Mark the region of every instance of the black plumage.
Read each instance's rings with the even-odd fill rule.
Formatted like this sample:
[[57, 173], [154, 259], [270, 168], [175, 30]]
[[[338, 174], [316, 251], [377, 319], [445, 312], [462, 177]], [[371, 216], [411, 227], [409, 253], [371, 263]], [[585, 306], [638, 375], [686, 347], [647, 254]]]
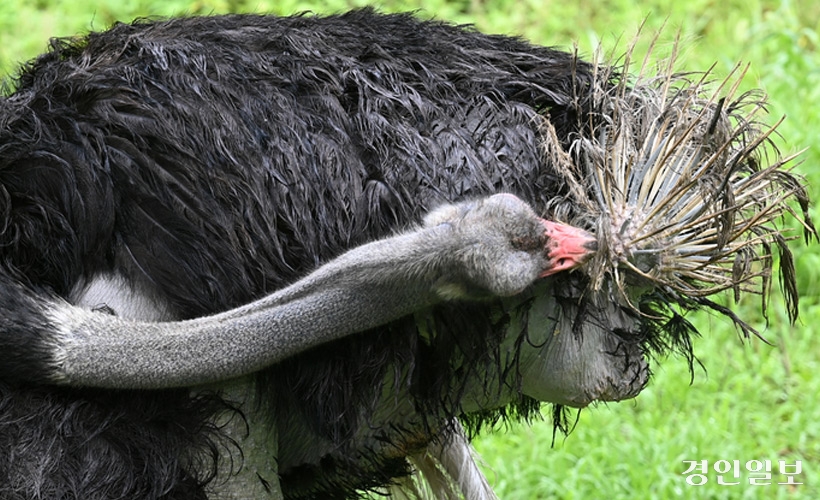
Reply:
[[[174, 319], [192, 318], [238, 306], [287, 285], [348, 248], [416, 224], [424, 213], [440, 203], [501, 192], [514, 193], [544, 214], [551, 210], [568, 211], [555, 200], [572, 199], [565, 172], [558, 171], [544, 142], [547, 123], [564, 153], [597, 123], [607, 123], [606, 108], [594, 99], [617, 87], [618, 73], [597, 70], [571, 54], [443, 23], [361, 10], [332, 17], [215, 16], [117, 24], [107, 31], [52, 42], [51, 50], [25, 66], [0, 103], [0, 310], [9, 312], [18, 282], [31, 293], [66, 298], [99, 274], [117, 272], [167, 306]], [[515, 360], [502, 359], [496, 348], [512, 317], [527, 311], [506, 311], [500, 303], [474, 305], [455, 303], [434, 308], [426, 318], [435, 338], [419, 341], [418, 318], [408, 318], [301, 355], [258, 374], [257, 384], [270, 406], [270, 420], [282, 426], [297, 414], [312, 432], [333, 442], [337, 450], [318, 463], [279, 470], [285, 498], [338, 498], [354, 495], [355, 489], [378, 486], [406, 470], [403, 458], [374, 456], [354, 439], [382, 388], [374, 383], [396, 366], [411, 367], [409, 394], [427, 419], [421, 429], [385, 429], [382, 440], [423, 445], [457, 412], [466, 376], [515, 372]], [[201, 499], [216, 470], [215, 457], [236, 452], [211, 419], [227, 405], [216, 396], [191, 396], [188, 390], [114, 391], [54, 388], [7, 375], [0, 383], [0, 449], [12, 451], [0, 455], [0, 497]], [[648, 318], [645, 325], [621, 332], [625, 342], [667, 347]], [[539, 404], [523, 395], [509, 408], [466, 419], [475, 427], [506, 413], [529, 415]], [[608, 315], [589, 302], [577, 307], [577, 320], [611, 324]], [[565, 300], [575, 308], [587, 278], [573, 276]], [[625, 305], [622, 311], [638, 325], [638, 314]], [[467, 359], [456, 374], [452, 358]], [[458, 332], [471, 332], [469, 343]]]

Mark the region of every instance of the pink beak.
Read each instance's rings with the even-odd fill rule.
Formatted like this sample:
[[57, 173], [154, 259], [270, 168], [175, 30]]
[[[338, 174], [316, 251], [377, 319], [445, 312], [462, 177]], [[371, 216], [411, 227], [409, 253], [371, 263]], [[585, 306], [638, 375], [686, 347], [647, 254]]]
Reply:
[[597, 242], [593, 235], [581, 229], [572, 226], [541, 219], [548, 238], [547, 247], [549, 266], [539, 276], [544, 277], [563, 271], [572, 269], [584, 263], [594, 254], [598, 247]]

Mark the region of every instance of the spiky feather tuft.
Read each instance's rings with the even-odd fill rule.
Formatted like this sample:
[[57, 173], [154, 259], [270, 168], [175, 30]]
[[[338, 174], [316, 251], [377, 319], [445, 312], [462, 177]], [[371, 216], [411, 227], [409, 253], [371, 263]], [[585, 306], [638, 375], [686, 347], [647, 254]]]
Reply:
[[565, 196], [556, 198], [551, 210], [555, 216], [596, 232], [600, 252], [584, 269], [589, 278], [587, 293], [616, 300], [659, 325], [678, 315], [667, 310], [674, 303], [686, 310], [705, 306], [730, 317], [746, 336], [759, 333], [727, 308], [707, 298], [719, 292], [733, 290], [736, 300], [743, 293], [760, 294], [765, 316], [777, 250], [783, 291], [790, 320], [795, 321], [799, 309], [792, 255], [787, 243], [796, 236], [780, 223], [786, 215], [801, 221], [807, 239], [817, 234], [808, 214], [808, 194], [801, 178], [790, 170], [796, 156], [781, 157], [771, 140], [777, 126], [765, 127], [760, 118], [765, 111], [766, 97], [758, 92], [739, 93], [739, 86], [747, 68], [737, 68], [724, 81], [710, 82], [710, 74], [674, 74], [671, 62], [660, 69], [657, 76], [646, 76], [646, 61], [637, 76], [629, 77], [629, 53], [621, 66], [598, 66], [597, 88], [586, 90], [592, 112], [567, 150], [552, 147], [554, 134], [545, 123], [548, 153], [565, 184]]

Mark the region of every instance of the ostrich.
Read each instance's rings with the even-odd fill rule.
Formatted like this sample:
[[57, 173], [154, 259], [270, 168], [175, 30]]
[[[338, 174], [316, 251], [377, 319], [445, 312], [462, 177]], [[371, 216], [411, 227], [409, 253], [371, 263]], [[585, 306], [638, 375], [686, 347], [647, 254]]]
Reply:
[[[408, 475], [417, 471], [439, 497], [493, 498], [464, 436], [505, 415], [532, 416], [546, 402], [577, 407], [635, 397], [649, 380], [648, 353], [671, 348], [687, 353], [690, 327], [673, 306], [722, 308], [707, 298], [718, 289], [767, 290], [770, 248], [780, 247], [788, 283], [788, 248], [773, 222], [798, 199], [809, 234], [805, 189], [779, 162], [762, 168], [754, 151], [768, 135], [741, 106], [756, 101], [706, 96], [700, 83], [675, 88], [672, 76], [634, 83], [614, 69], [583, 62], [572, 54], [404, 14], [385, 15], [366, 9], [335, 16], [210, 16], [118, 24], [106, 31], [52, 42], [51, 50], [25, 66], [0, 104], [0, 353], [0, 445], [0, 496], [12, 498], [211, 498], [351, 498], [363, 490], [397, 486], [423, 494]], [[797, 295], [787, 286], [794, 316]]]

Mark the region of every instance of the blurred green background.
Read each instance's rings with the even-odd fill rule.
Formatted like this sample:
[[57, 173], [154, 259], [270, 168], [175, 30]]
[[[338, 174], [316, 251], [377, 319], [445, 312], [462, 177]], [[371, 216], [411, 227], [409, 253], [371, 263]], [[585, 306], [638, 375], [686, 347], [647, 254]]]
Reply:
[[[502, 499], [650, 498], [743, 499], [819, 499], [820, 493], [820, 337], [812, 330], [820, 325], [820, 256], [817, 246], [795, 242], [802, 314], [796, 326], [788, 324], [781, 301], [773, 301], [769, 325], [764, 324], [755, 296], [730, 306], [762, 331], [772, 346], [756, 340], [742, 342], [728, 321], [702, 313], [692, 318], [704, 335], [694, 345], [704, 369], [697, 368], [692, 385], [684, 359], [659, 359], [651, 385], [634, 401], [598, 406], [583, 411], [575, 431], [551, 447], [552, 427], [550, 421], [511, 425], [479, 438], [475, 444], [484, 457], [485, 470]], [[232, 12], [264, 12], [290, 14], [305, 11], [327, 14], [371, 4], [385, 11], [419, 10], [418, 16], [476, 25], [480, 31], [523, 36], [533, 42], [571, 50], [575, 46], [588, 57], [599, 47], [619, 54], [643, 24], [639, 55], [655, 32], [661, 30], [658, 54], [668, 54], [677, 35], [683, 39], [679, 70], [702, 71], [714, 66], [715, 77], [725, 76], [738, 62], [751, 65], [743, 87], [764, 89], [770, 96], [770, 123], [786, 115], [778, 145], [784, 154], [806, 149], [797, 168], [807, 179], [815, 200], [820, 198], [820, 55], [820, 3], [813, 0], [780, 1], [770, 0], [659, 0], [639, 3], [632, 0], [449, 0], [408, 1], [194, 0], [0, 0], [0, 74], [12, 76], [20, 64], [46, 49], [49, 37], [79, 34], [136, 18]], [[750, 486], [743, 472], [738, 486], [721, 486], [713, 469], [705, 486], [688, 486], [683, 478], [684, 460], [722, 460], [769, 460], [773, 461], [773, 485]], [[776, 485], [785, 478], [777, 474], [777, 460], [802, 461], [801, 486]]]

